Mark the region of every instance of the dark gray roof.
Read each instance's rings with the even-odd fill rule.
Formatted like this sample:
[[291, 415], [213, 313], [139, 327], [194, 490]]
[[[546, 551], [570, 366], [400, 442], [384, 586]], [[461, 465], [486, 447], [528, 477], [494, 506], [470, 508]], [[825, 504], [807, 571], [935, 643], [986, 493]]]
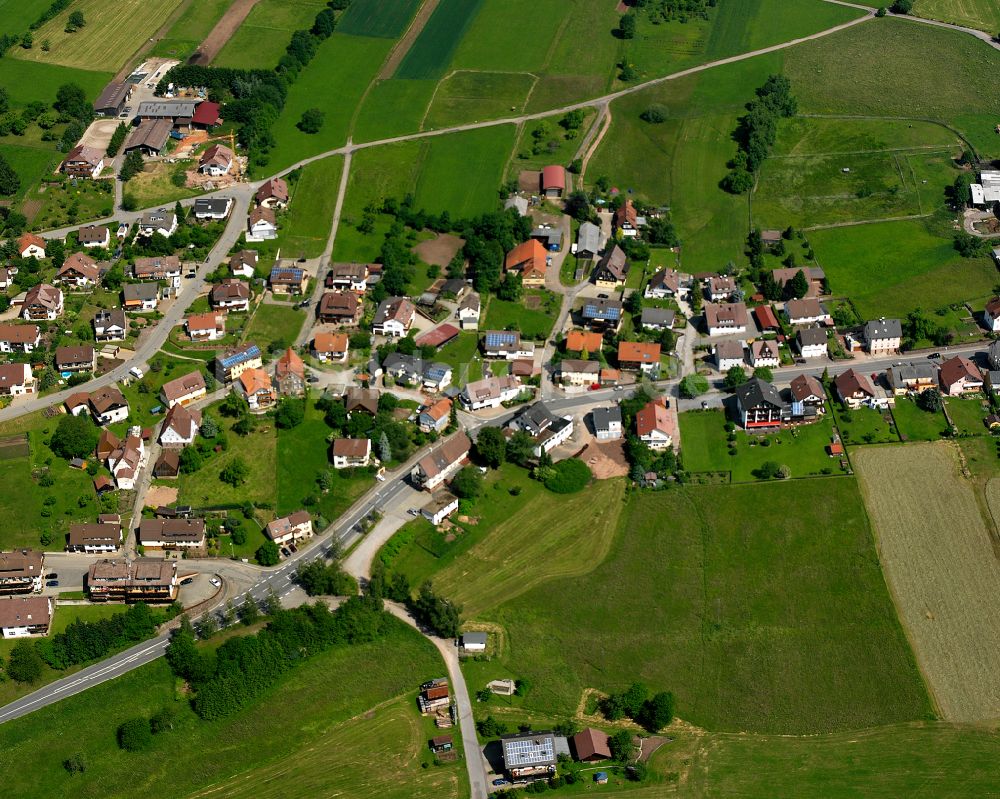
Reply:
[[802, 328], [797, 331], [797, 336], [801, 345], [805, 346], [820, 345], [826, 345], [827, 341], [827, 335], [826, 331], [820, 328]]
[[159, 294], [159, 284], [146, 282], [145, 283], [125, 284], [123, 291], [125, 300], [143, 300], [141, 301], [156, 299]]
[[220, 213], [225, 212], [231, 200], [225, 197], [219, 198], [207, 198], [197, 199], [194, 204], [195, 213]]
[[669, 327], [673, 325], [676, 314], [674, 310], [670, 309], [648, 308], [642, 310], [641, 319], [642, 326], [649, 325], [661, 325]]
[[602, 407], [594, 408], [592, 413], [594, 424], [596, 430], [609, 430], [612, 423], [622, 424], [622, 417], [620, 407], [616, 405], [613, 407]]
[[866, 340], [870, 342], [876, 340], [896, 338], [901, 338], [902, 334], [901, 323], [899, 319], [892, 319], [882, 318], [880, 319], [867, 322], [864, 328], [864, 333]]
[[759, 378], [753, 378], [736, 388], [736, 394], [742, 408], [752, 408], [767, 404], [779, 408], [788, 408], [787, 404], [782, 399], [777, 389], [771, 384]]
[[528, 406], [523, 408], [516, 414], [511, 423], [526, 430], [535, 436], [564, 420], [552, 413], [543, 401], [538, 401]]
[[463, 645], [474, 644], [485, 645], [487, 642], [488, 634], [484, 632], [466, 632], [462, 634], [462, 639]]

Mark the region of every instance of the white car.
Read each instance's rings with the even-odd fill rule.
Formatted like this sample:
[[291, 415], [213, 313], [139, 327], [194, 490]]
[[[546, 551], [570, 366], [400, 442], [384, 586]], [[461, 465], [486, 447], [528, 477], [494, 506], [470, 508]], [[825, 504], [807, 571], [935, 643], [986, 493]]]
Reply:
[[214, 577], [210, 579], [210, 584], [215, 587], [220, 587], [221, 585], [221, 581], [217, 578]]
[[376, 475], [376, 479], [380, 482], [385, 482], [386, 480], [385, 476], [381, 473], [377, 473]]
[[129, 374], [133, 376], [137, 379], [142, 379], [144, 375], [143, 371], [139, 367], [134, 366], [129, 369]]

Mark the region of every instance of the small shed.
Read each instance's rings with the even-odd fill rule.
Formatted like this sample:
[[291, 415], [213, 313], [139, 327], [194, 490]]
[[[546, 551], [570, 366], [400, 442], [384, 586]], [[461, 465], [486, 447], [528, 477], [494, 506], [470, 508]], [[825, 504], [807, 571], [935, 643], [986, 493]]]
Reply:
[[600, 771], [595, 773], [594, 778], [594, 782], [598, 784], [608, 784], [608, 776], [607, 772]]
[[461, 640], [462, 646], [466, 651], [473, 652], [482, 652], [486, 650], [488, 634], [484, 632], [467, 632], [462, 634]]
[[447, 735], [443, 735], [432, 738], [429, 743], [431, 751], [436, 752], [434, 753], [449, 751], [453, 748], [453, 740], [452, 736]]

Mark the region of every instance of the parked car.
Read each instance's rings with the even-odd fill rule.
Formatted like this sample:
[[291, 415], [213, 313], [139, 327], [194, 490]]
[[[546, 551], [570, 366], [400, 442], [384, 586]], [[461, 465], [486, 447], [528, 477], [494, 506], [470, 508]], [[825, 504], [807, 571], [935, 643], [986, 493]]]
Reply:
[[144, 375], [143, 371], [139, 367], [133, 366], [128, 370], [130, 375], [134, 376], [137, 379], [142, 379]]
[[283, 546], [280, 550], [282, 556], [287, 557], [291, 554], [287, 548]]
[[59, 581], [57, 580], [52, 580], [47, 582], [47, 587], [58, 587], [59, 585]]
[[221, 582], [218, 578], [214, 577], [210, 579], [210, 584], [215, 587], [221, 587]]
[[504, 786], [508, 784], [507, 780], [501, 778], [493, 780], [491, 784], [496, 787], [500, 787]]
[[294, 544], [290, 544], [288, 548], [293, 553], [297, 552], [297, 548]]
[[315, 375], [311, 375], [307, 377], [307, 382], [310, 383], [317, 383], [319, 382], [319, 378]]
[[936, 353], [932, 353], [927, 356], [928, 359], [938, 359], [942, 357], [940, 352], [934, 352]]
[[59, 576], [58, 573], [49, 573], [46, 577], [47, 580], [57, 580]]

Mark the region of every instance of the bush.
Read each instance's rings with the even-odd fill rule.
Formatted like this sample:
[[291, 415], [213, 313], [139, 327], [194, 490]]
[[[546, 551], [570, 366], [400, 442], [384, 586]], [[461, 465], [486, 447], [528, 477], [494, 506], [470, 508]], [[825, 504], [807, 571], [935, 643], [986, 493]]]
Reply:
[[77, 753], [65, 759], [62, 764], [65, 770], [71, 774], [84, 773], [87, 767], [87, 763], [83, 753]]
[[899, 14], [909, 14], [912, 9], [913, 4], [913, 0], [895, 0], [889, 9], [894, 13]]
[[575, 458], [569, 458], [554, 465], [544, 482], [545, 487], [554, 493], [567, 494], [579, 492], [589, 484], [592, 476], [590, 471], [586, 464]]
[[663, 123], [667, 117], [667, 111], [662, 105], [654, 104], [647, 108], [640, 114], [640, 118], [644, 121], [655, 124]]
[[691, 399], [706, 393], [710, 387], [707, 379], [701, 375], [693, 374], [687, 376], [681, 380], [679, 389], [682, 397]]
[[272, 541], [265, 541], [257, 550], [255, 554], [256, 559], [259, 565], [264, 566], [274, 566], [280, 561], [280, 553], [276, 544]]
[[451, 487], [452, 492], [461, 499], [472, 499], [476, 497], [481, 493], [483, 484], [483, 477], [477, 468], [470, 466], [466, 466], [459, 471], [455, 476], [452, 482]]
[[144, 718], [135, 718], [122, 723], [117, 730], [117, 738], [119, 747], [125, 751], [136, 752], [147, 750], [152, 745], [152, 733], [150, 722]]

